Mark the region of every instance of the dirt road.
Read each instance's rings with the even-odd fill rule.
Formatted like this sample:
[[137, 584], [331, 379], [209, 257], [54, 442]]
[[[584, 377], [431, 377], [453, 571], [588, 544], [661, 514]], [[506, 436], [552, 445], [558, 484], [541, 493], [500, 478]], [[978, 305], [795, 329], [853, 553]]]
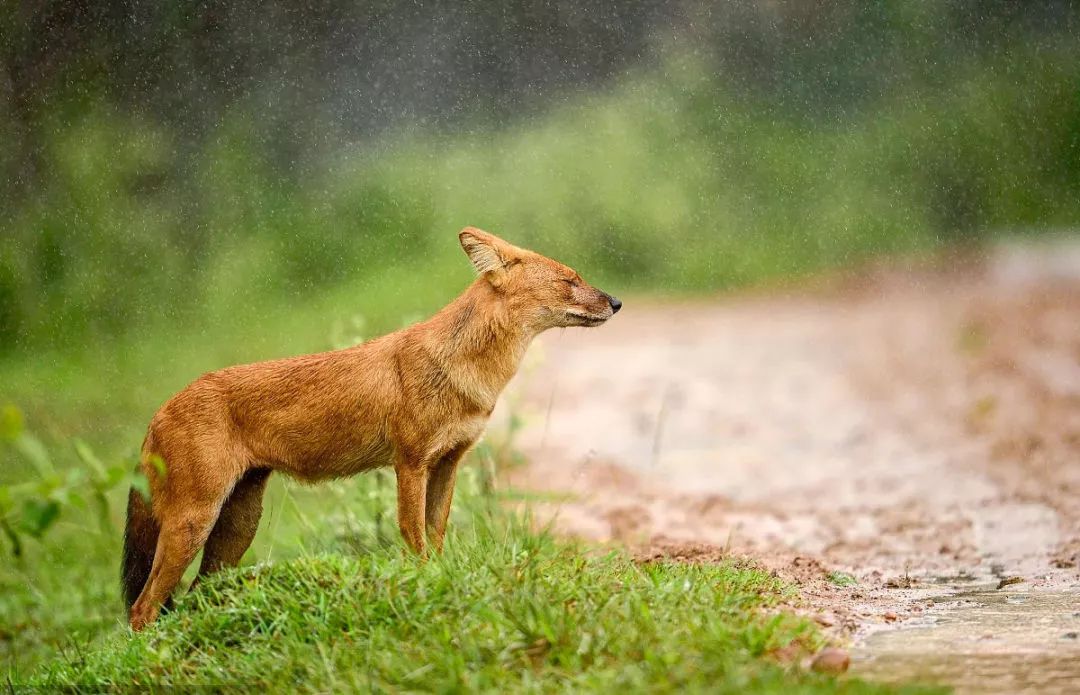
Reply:
[[[537, 505], [561, 531], [597, 541], [622, 541], [644, 557], [666, 555], [707, 559], [727, 554], [748, 555], [798, 581], [821, 622], [856, 637], [869, 671], [889, 660], [888, 650], [874, 652], [874, 628], [949, 622], [949, 608], [931, 597], [974, 587], [1060, 596], [1076, 620], [1024, 637], [1023, 650], [1055, 660], [1059, 652], [1079, 661], [1080, 600], [1077, 559], [1080, 548], [1080, 245], [1075, 242], [1042, 247], [1004, 247], [978, 257], [953, 257], [917, 267], [873, 269], [790, 291], [693, 303], [657, 304], [630, 301], [608, 326], [545, 336], [503, 407], [525, 418], [518, 443], [532, 463], [513, 477], [513, 485], [563, 494], [562, 500]], [[999, 640], [974, 621], [966, 651], [1013, 653], [1019, 641]], [[996, 689], [964, 682], [947, 670], [938, 676], [974, 691]]]

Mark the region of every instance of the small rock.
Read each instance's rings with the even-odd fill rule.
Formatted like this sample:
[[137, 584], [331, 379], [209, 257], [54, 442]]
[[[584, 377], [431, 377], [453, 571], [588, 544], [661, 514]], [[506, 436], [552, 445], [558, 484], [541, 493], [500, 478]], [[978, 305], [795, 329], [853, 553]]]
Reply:
[[999, 582], [997, 586], [998, 590], [1010, 585], [1022, 583], [1024, 581], [1023, 577], [1017, 576], [1012, 576], [1010, 577], [1002, 578]]
[[891, 623], [897, 621], [898, 617], [896, 613], [891, 611], [888, 611], [883, 614], [883, 619], [887, 622]]
[[838, 675], [847, 671], [850, 664], [850, 656], [846, 651], [838, 648], [825, 648], [815, 656], [811, 664], [811, 669], [816, 672], [833, 675]]
[[814, 621], [818, 624], [824, 627], [831, 627], [835, 624], [835, 620], [833, 616], [825, 614], [821, 614], [814, 616]]
[[1063, 636], [1063, 638], [1068, 639], [1075, 640], [1080, 638], [1080, 633], [1075, 631], [1066, 632]]

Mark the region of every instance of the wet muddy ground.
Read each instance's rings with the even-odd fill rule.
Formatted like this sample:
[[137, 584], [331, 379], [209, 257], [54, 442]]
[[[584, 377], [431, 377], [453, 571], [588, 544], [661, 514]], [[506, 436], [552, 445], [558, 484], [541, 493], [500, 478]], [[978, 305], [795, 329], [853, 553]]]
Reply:
[[1080, 574], [1080, 244], [1064, 244], [1003, 247], [981, 254], [962, 254], [908, 267], [873, 268], [789, 290], [690, 303], [630, 303], [608, 326], [545, 335], [500, 408], [525, 422], [515, 441], [532, 463], [512, 474], [510, 484], [556, 494], [533, 506], [562, 532], [596, 541], [624, 543], [643, 557], [671, 556], [704, 561], [727, 555], [747, 555], [799, 583], [810, 610], [824, 627], [854, 643], [852, 671], [880, 678], [926, 677], [972, 692], [1072, 692], [1065, 684], [1080, 677]]

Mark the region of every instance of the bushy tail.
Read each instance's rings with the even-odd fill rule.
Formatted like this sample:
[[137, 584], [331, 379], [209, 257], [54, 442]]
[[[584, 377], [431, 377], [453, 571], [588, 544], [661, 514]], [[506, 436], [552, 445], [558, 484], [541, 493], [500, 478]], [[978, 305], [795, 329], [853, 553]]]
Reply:
[[121, 581], [126, 605], [130, 609], [140, 594], [151, 572], [160, 526], [152, 514], [150, 505], [139, 490], [132, 488], [129, 492], [127, 519], [124, 535]]

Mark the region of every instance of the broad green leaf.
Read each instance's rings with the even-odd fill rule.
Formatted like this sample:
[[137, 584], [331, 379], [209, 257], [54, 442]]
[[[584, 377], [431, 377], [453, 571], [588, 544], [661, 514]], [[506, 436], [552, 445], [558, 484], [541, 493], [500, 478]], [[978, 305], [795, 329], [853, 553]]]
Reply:
[[128, 467], [123, 464], [118, 464], [109, 467], [103, 487], [106, 489], [111, 489], [127, 477]]
[[150, 496], [149, 481], [140, 469], [132, 475], [131, 483], [131, 487], [140, 493], [144, 500], [149, 503], [150, 501]]
[[60, 506], [56, 501], [50, 500], [29, 499], [24, 501], [22, 515], [19, 524], [20, 528], [29, 535], [38, 538], [56, 521], [60, 514]]
[[152, 465], [159, 476], [164, 479], [166, 477], [167, 469], [166, 463], [164, 459], [157, 455], [151, 455], [149, 459], [150, 464]]

